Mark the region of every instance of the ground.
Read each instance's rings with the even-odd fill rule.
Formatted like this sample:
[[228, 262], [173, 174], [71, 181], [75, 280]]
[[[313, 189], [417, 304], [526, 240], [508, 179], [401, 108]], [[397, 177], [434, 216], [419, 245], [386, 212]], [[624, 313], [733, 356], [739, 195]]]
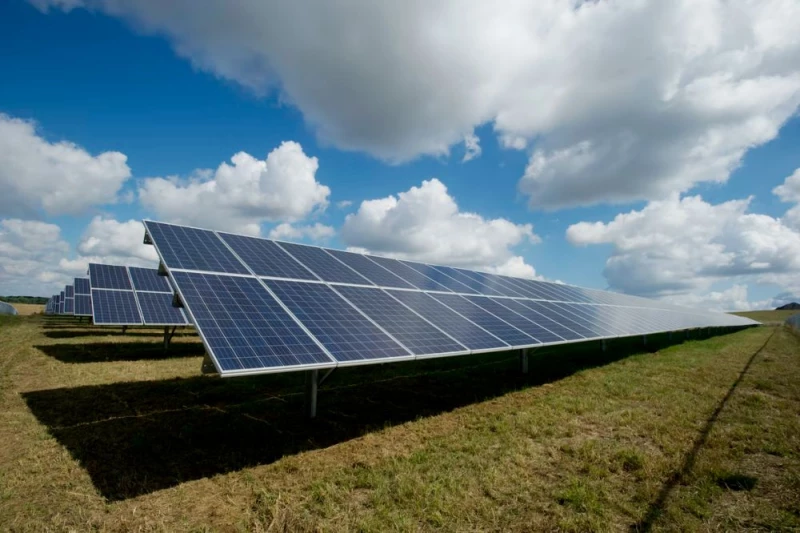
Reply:
[[44, 310], [44, 306], [39, 304], [12, 303], [11, 305], [17, 310], [18, 314], [23, 315], [31, 315], [37, 313], [42, 313]]
[[783, 322], [791, 316], [798, 314], [798, 311], [794, 310], [763, 310], [759, 311], [749, 311], [732, 313], [740, 316], [744, 316], [763, 323], [772, 323]]
[[783, 327], [759, 327], [637, 354], [633, 346], [612, 345], [605, 354], [594, 345], [586, 351], [542, 352], [532, 358], [528, 376], [521, 375], [515, 355], [498, 354], [336, 371], [320, 390], [319, 418], [311, 423], [302, 416], [302, 374], [224, 379], [199, 374], [203, 349], [193, 334], [177, 337], [169, 352], [163, 353], [160, 332], [142, 329], [127, 332], [76, 325], [70, 317], [0, 317], [0, 526], [9, 530], [192, 531], [567, 530], [796, 530], [800, 528], [800, 339]]

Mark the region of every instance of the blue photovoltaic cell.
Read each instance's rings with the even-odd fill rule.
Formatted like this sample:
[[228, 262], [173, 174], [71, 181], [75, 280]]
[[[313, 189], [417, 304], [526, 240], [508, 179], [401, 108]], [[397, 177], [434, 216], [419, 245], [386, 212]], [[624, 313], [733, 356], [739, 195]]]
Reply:
[[339, 362], [381, 359], [412, 358], [411, 354], [366, 318], [326, 284], [271, 280], [264, 281], [276, 295]]
[[80, 294], [85, 295], [90, 295], [90, 282], [88, 278], [74, 278], [74, 290], [76, 295]]
[[508, 344], [487, 332], [472, 322], [464, 318], [427, 294], [415, 291], [388, 290], [389, 294], [419, 314], [471, 350], [487, 350], [499, 348], [509, 348]]
[[142, 291], [162, 292], [172, 294], [173, 290], [170, 285], [167, 277], [159, 275], [158, 270], [154, 269], [137, 267], [128, 267], [133, 283], [134, 288], [137, 292]]
[[497, 292], [505, 296], [514, 297], [525, 297], [528, 295], [504, 281], [500, 276], [458, 268], [454, 268], [454, 270], [465, 276], [469, 277]]
[[183, 269], [213, 272], [248, 274], [247, 269], [233, 254], [225, 245], [215, 233], [211, 231], [146, 221], [145, 224], [149, 234], [165, 263], [171, 269]]
[[71, 285], [67, 285], [65, 288], [65, 294], [67, 298], [74, 298], [74, 287]]
[[433, 268], [452, 278], [458, 282], [468, 287], [479, 294], [494, 296], [504, 296], [507, 295], [494, 289], [472, 276], [465, 275], [455, 268], [442, 266], [433, 266]]
[[76, 294], [74, 302], [74, 314], [77, 316], [91, 316], [92, 314], [91, 296], [88, 294]]
[[311, 272], [290, 256], [273, 241], [224, 233], [219, 233], [220, 237], [228, 244], [256, 275], [283, 278], [313, 280], [317, 279]]
[[489, 297], [467, 297], [470, 301], [486, 310], [524, 332], [542, 343], [559, 342], [563, 341], [564, 339], [545, 328], [537, 322], [535, 322], [515, 312], [501, 304], [502, 300]]
[[89, 276], [92, 289], [111, 289], [132, 290], [128, 273], [127, 268], [123, 266], [116, 266], [90, 263], [89, 266]]
[[510, 345], [511, 346], [519, 346], [534, 345], [539, 343], [535, 339], [492, 314], [459, 295], [431, 294], [431, 296], [471, 321], [477, 324]]
[[410, 284], [417, 289], [434, 291], [451, 292], [448, 288], [423, 275], [399, 261], [394, 259], [372, 256], [365, 256], [371, 261], [390, 271]]
[[142, 324], [142, 319], [137, 306], [133, 291], [106, 290], [92, 288], [93, 323], [97, 325], [137, 325]]
[[555, 303], [549, 304], [554, 308], [559, 310], [561, 314], [579, 322], [582, 320], [593, 330], [600, 333], [601, 336], [614, 336], [624, 334], [625, 331], [615, 329], [605, 322], [603, 312], [604, 306], [590, 306], [591, 310], [584, 311], [580, 310], [578, 304], [564, 303]]
[[74, 314], [74, 298], [66, 298], [65, 301], [65, 305], [64, 310], [65, 314]]
[[188, 322], [184, 316], [181, 309], [173, 306], [173, 294], [169, 293], [139, 292], [135, 292], [142, 314], [144, 325], [186, 325]]
[[335, 250], [326, 250], [333, 256], [349, 266], [363, 276], [379, 286], [386, 287], [402, 288], [413, 289], [414, 287], [384, 268], [369, 260], [363, 255]]
[[581, 335], [571, 330], [557, 320], [560, 316], [555, 318], [537, 313], [517, 300], [508, 299], [504, 299], [499, 302], [504, 306], [533, 321], [555, 334], [566, 340], [578, 340], [583, 338]]
[[379, 289], [344, 286], [338, 286], [336, 290], [416, 355], [442, 354], [466, 351], [465, 347], [456, 342], [426, 321], [408, 309], [402, 306], [387, 293]]
[[288, 252], [310, 270], [318, 277], [324, 281], [365, 285], [373, 285], [371, 282], [344, 264], [339, 261], [322, 249], [308, 246], [282, 242], [278, 245]]
[[586, 322], [577, 318], [579, 317], [565, 315], [562, 311], [554, 307], [551, 302], [543, 302], [528, 300], [517, 300], [521, 303], [539, 313], [554, 320], [586, 338], [599, 337], [606, 336], [603, 332], [590, 328]]
[[454, 292], [468, 294], [478, 294], [478, 292], [448, 276], [442, 272], [431, 266], [414, 262], [400, 260], [403, 264], [425, 276], [430, 278]]
[[194, 318], [194, 323], [204, 340], [207, 348], [223, 373], [247, 370], [260, 370], [302, 366], [327, 367], [336, 365], [331, 359], [280, 305], [255, 278], [172, 271], [172, 275], [185, 306]]

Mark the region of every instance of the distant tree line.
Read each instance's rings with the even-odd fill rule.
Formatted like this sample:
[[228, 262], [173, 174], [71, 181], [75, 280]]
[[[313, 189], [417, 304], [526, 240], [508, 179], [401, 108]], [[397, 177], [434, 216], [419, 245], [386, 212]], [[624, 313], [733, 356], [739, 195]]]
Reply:
[[47, 304], [48, 298], [44, 297], [24, 296], [0, 296], [0, 301], [11, 303], [38, 304], [42, 305]]

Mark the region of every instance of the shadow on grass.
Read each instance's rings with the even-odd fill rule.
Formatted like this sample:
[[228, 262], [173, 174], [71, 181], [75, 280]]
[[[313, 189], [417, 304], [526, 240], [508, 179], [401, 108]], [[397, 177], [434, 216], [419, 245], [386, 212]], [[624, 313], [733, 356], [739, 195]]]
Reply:
[[205, 350], [198, 338], [198, 342], [174, 342], [170, 344], [169, 348], [165, 351], [162, 343], [148, 342], [139, 342], [68, 344], [39, 345], [34, 347], [47, 355], [65, 363], [87, 363], [123, 361], [158, 360], [185, 357], [200, 357], [205, 354]]
[[[225, 379], [201, 376], [195, 378], [76, 387], [28, 392], [21, 394], [35, 416], [87, 471], [96, 487], [108, 500], [123, 500], [193, 480], [273, 462], [285, 456], [329, 446], [387, 427], [424, 417], [432, 416], [521, 389], [556, 381], [583, 369], [604, 365], [641, 351], [641, 341], [634, 346], [615, 343], [613, 350], [603, 353], [598, 342], [538, 352], [530, 357], [528, 375], [522, 375], [517, 354], [509, 352], [340, 369], [320, 389], [318, 418], [312, 421], [304, 416], [303, 374], [295, 373]], [[68, 358], [80, 358], [77, 352]]]
[[[85, 337], [119, 336], [132, 338], [139, 337], [154, 338], [163, 337], [164, 333], [162, 328], [155, 328], [148, 330], [125, 331], [124, 335], [119, 327], [114, 327], [104, 328], [96, 327], [81, 329], [75, 329], [74, 326], [68, 329], [62, 328], [56, 331], [46, 331], [42, 334], [48, 338], [61, 339]], [[177, 330], [173, 336], [173, 338], [188, 336], [196, 336], [193, 330], [183, 331]]]
[[[648, 532], [652, 530], [655, 523], [665, 510], [668, 499], [677, 486], [692, 472], [699, 453], [705, 445], [712, 430], [723, 410], [757, 357], [767, 346], [775, 334], [775, 328], [762, 346], [752, 354], [738, 376], [707, 420], [692, 446], [685, 455], [681, 468], [670, 476], [663, 485], [657, 498], [651, 504], [643, 519], [631, 526], [630, 531], [635, 532]], [[732, 490], [751, 490], [755, 485], [757, 479], [739, 475], [731, 477], [722, 477], [717, 479], [717, 483]]]

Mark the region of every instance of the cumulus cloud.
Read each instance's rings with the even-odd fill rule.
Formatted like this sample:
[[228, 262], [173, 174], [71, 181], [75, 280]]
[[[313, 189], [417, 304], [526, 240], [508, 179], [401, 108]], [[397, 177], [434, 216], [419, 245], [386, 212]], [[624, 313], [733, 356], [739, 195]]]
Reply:
[[50, 142], [39, 135], [33, 122], [0, 114], [0, 188], [4, 192], [0, 196], [0, 216], [11, 216], [38, 217], [42, 211], [51, 215], [84, 213], [90, 206], [114, 203], [123, 184], [131, 175], [126, 156], [119, 152], [104, 152], [94, 156], [82, 148], [68, 141]]
[[352, 206], [353, 202], [350, 200], [343, 200], [336, 203], [336, 206], [341, 209], [345, 209], [351, 206]]
[[313, 241], [323, 241], [332, 237], [336, 234], [333, 227], [318, 223], [311, 225], [294, 225], [287, 223], [282, 223], [271, 230], [269, 234], [269, 239], [295, 241], [305, 239]]
[[751, 199], [729, 201], [715, 205], [707, 203], [699, 196], [680, 198], [676, 195], [666, 200], [653, 202], [640, 210], [619, 214], [610, 222], [581, 222], [570, 226], [567, 231], [567, 239], [574, 245], [612, 244], [612, 252], [605, 265], [604, 274], [612, 289], [645, 296], [668, 297], [676, 302], [713, 304], [717, 307], [742, 303], [746, 298], [746, 288], [741, 282], [722, 292], [708, 292], [714, 283], [725, 280], [750, 280], [759, 283], [780, 283], [781, 278], [796, 278], [800, 272], [800, 234], [773, 217], [747, 212]]
[[300, 144], [288, 141], [271, 151], [265, 160], [260, 160], [244, 152], [237, 153], [231, 159], [231, 164], [223, 162], [215, 171], [197, 171], [188, 179], [158, 177], [145, 179], [138, 190], [141, 204], [155, 212], [159, 219], [186, 224], [254, 235], [260, 235], [260, 224], [265, 221], [297, 221], [326, 208], [330, 189], [316, 181], [315, 175], [318, 168], [318, 159], [305, 154]]
[[44, 295], [48, 290], [51, 294], [69, 282], [70, 277], [58, 268], [59, 261], [69, 250], [69, 246], [61, 237], [60, 229], [57, 225], [36, 221], [16, 219], [0, 219], [0, 295]]
[[516, 272], [531, 276], [535, 275], [533, 268], [525, 264], [522, 258], [513, 254], [512, 248], [525, 242], [539, 242], [531, 224], [515, 224], [505, 219], [486, 219], [475, 213], [461, 212], [443, 183], [437, 179], [432, 179], [395, 196], [363, 201], [356, 212], [347, 216], [341, 231], [342, 238], [351, 248], [407, 259], [474, 268], [502, 270], [506, 273]]
[[[144, 227], [141, 221], [131, 219], [122, 223], [114, 219], [97, 216], [89, 224], [83, 234], [77, 247], [79, 253], [81, 257], [76, 260], [81, 265], [95, 262], [133, 266], [155, 267], [158, 263], [158, 257], [153, 246], [143, 244]], [[81, 268], [80, 265], [72, 268]]]
[[772, 299], [756, 301], [750, 301], [747, 284], [735, 284], [728, 289], [698, 293], [678, 294], [667, 296], [664, 299], [674, 304], [694, 308], [728, 312], [766, 309], [775, 307]]
[[463, 157], [462, 162], [467, 162], [475, 158], [480, 156], [482, 151], [480, 145], [480, 140], [478, 136], [474, 133], [470, 133], [464, 137], [465, 153]]
[[[514, 1], [500, 3], [447, 1], [349, 3], [308, 0], [292, 2], [204, 2], [200, 10], [193, 0], [157, 1], [84, 0], [83, 5], [129, 21], [140, 31], [167, 36], [176, 52], [197, 67], [241, 84], [262, 95], [277, 90], [282, 100], [297, 107], [322, 139], [341, 148], [364, 151], [390, 161], [404, 161], [424, 154], [443, 155], [482, 124], [492, 124], [502, 146], [519, 149], [535, 146], [519, 186], [534, 209], [665, 197], [703, 182], [724, 182], [749, 148], [770, 141], [800, 104], [800, 3], [790, 0], [710, 0], [577, 2], [572, 0]], [[39, 7], [74, 8], [80, 0], [34, 0]]]

